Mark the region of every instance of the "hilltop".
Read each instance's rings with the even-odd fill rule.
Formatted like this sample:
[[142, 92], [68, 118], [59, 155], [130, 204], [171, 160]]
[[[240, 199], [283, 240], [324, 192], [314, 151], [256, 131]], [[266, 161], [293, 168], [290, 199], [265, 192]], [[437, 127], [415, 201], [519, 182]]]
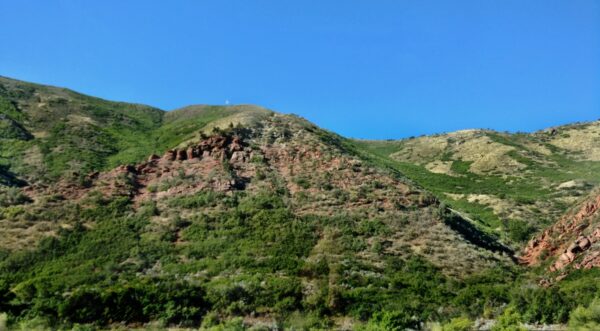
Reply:
[[439, 199], [473, 219], [482, 229], [500, 236], [506, 242], [512, 242], [515, 248], [530, 239], [531, 235], [552, 224], [568, 209], [590, 193], [600, 182], [600, 121], [556, 127], [537, 132], [512, 134], [487, 130], [468, 130], [396, 141], [356, 141], [357, 145], [367, 152], [377, 157], [436, 195]]
[[[119, 165], [141, 161], [150, 153], [159, 153], [195, 137], [201, 129], [209, 130], [220, 122], [237, 124], [257, 120], [271, 112], [263, 108], [254, 106], [192, 106], [168, 112], [149, 106], [109, 101], [87, 96], [67, 89], [41, 85], [0, 77], [0, 130], [0, 137], [11, 140], [11, 144], [2, 144], [0, 154], [3, 158], [3, 180], [5, 184], [30, 183], [50, 183], [60, 178], [79, 179], [91, 171], [111, 169]], [[16, 172], [21, 176], [20, 181], [13, 177]]]
[[[335, 329], [381, 328], [385, 329], [422, 328], [427, 323], [445, 323], [454, 317], [499, 318], [509, 307], [517, 307], [525, 322], [564, 323], [573, 308], [591, 303], [589, 279], [595, 279], [595, 268], [562, 275], [561, 281], [548, 283], [547, 263], [523, 265], [525, 242], [557, 220], [591, 192], [600, 180], [597, 141], [600, 125], [596, 122], [562, 127], [530, 134], [507, 134], [482, 129], [397, 141], [354, 141], [322, 129], [298, 116], [278, 113], [256, 106], [191, 106], [167, 112], [153, 107], [97, 99], [65, 89], [0, 78], [0, 259], [0, 312], [7, 312], [10, 324], [30, 328], [35, 321], [67, 329], [82, 323], [90, 327], [159, 325], [216, 328], [241, 324], [258, 328]], [[577, 240], [577, 231], [564, 244]], [[551, 251], [560, 252], [562, 243]]]

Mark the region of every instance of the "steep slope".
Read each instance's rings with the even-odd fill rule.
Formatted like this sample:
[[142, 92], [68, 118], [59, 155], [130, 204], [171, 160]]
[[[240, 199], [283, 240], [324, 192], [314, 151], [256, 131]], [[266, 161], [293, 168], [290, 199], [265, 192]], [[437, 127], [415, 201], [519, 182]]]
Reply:
[[[359, 244], [366, 257], [376, 259], [377, 255], [387, 253], [407, 257], [419, 254], [443, 269], [445, 273], [456, 276], [477, 272], [498, 262], [507, 263], [511, 260], [504, 255], [510, 252], [494, 244], [490, 237], [479, 241], [456, 232], [456, 224], [445, 222], [448, 217], [432, 195], [403, 180], [400, 175], [387, 172], [363, 161], [351, 151], [345, 149], [343, 139], [319, 129], [306, 121], [291, 116], [272, 113], [251, 126], [217, 128], [209, 137], [202, 133], [199, 140], [191, 140], [175, 149], [169, 150], [161, 157], [150, 155], [147, 161], [134, 165], [121, 166], [112, 171], [90, 173], [81, 184], [64, 179], [51, 186], [27, 186], [21, 191], [37, 202], [32, 205], [42, 204], [51, 196], [53, 200], [83, 201], [97, 194], [108, 200], [121, 196], [132, 200], [136, 206], [153, 203], [161, 210], [178, 209], [176, 201], [187, 201], [206, 194], [234, 194], [238, 192], [251, 195], [272, 192], [285, 198], [286, 204], [294, 214], [355, 220], [359, 219], [376, 220], [378, 225], [386, 229], [385, 234], [374, 236]], [[5, 238], [10, 241], [3, 246], [18, 249], [44, 236], [30, 227], [25, 235], [15, 235], [21, 231], [19, 225], [13, 235]], [[58, 229], [64, 223], [44, 224], [43, 230]], [[11, 224], [21, 224], [13, 219], [7, 219], [4, 230], [14, 228]], [[379, 254], [369, 253], [369, 247], [375, 244], [381, 246]], [[442, 249], [435, 249], [436, 242], [447, 242]], [[483, 243], [493, 250], [482, 249], [476, 246]], [[344, 240], [355, 242], [357, 238], [349, 237]], [[205, 213], [203, 209], [189, 212]]]
[[0, 125], [0, 136], [2, 140], [0, 152], [2, 165], [6, 171], [21, 174], [22, 180], [35, 182], [42, 181], [47, 182], [60, 176], [69, 176], [76, 177], [93, 169], [100, 169], [114, 165], [109, 158], [129, 146], [149, 141], [147, 133], [160, 126], [163, 115], [162, 111], [148, 106], [111, 102], [87, 96], [65, 89], [28, 83], [0, 77], [0, 114], [3, 125]]
[[356, 145], [369, 154], [386, 162], [437, 195], [442, 201], [468, 215], [475, 220], [484, 228], [502, 237], [504, 242], [512, 242], [515, 248], [530, 238], [531, 233], [550, 225], [582, 196], [587, 195], [600, 181], [600, 163], [597, 158], [597, 149], [600, 144], [600, 121], [554, 128], [530, 134], [511, 134], [485, 130], [468, 130], [445, 134], [394, 141], [355, 141]]
[[[440, 204], [435, 197], [386, 164], [367, 156], [345, 139], [295, 116], [277, 114], [256, 106], [192, 106], [166, 113], [150, 107], [111, 102], [83, 96], [72, 91], [1, 79], [6, 129], [2, 133], [3, 179], [9, 187], [0, 191], [0, 308], [17, 321], [39, 316], [50, 324], [93, 323], [103, 325], [121, 321], [129, 325], [159, 320], [166, 324], [194, 325], [216, 323], [239, 316], [252, 325], [285, 323], [300, 328], [352, 325], [371, 318], [375, 312], [394, 311], [404, 327], [414, 327], [427, 320], [444, 319], [462, 312], [479, 315], [484, 307], [473, 303], [468, 283], [483, 289], [497, 286], [499, 279], [512, 281], [513, 252]], [[508, 300], [506, 293], [489, 292], [474, 299], [500, 307]]]
[[0, 163], [0, 185], [22, 185], [26, 182], [47, 184], [64, 177], [80, 182], [90, 171], [111, 169], [117, 165], [138, 162], [151, 153], [161, 153], [165, 150], [195, 137], [199, 129], [212, 129], [212, 123], [221, 120], [233, 123], [243, 122], [249, 118], [259, 118], [270, 112], [265, 109], [253, 106], [195, 106], [169, 112], [165, 112], [149, 106], [108, 101], [83, 95], [67, 89], [28, 83], [0, 76]]
[[[374, 329], [421, 329], [426, 322], [443, 322], [458, 316], [497, 318], [504, 311], [516, 311], [524, 323], [564, 323], [577, 305], [588, 305], [600, 290], [597, 246], [598, 193], [592, 189], [599, 182], [597, 151], [600, 123], [575, 124], [530, 134], [507, 134], [482, 129], [396, 141], [352, 141], [321, 129], [298, 116], [278, 114], [258, 106], [191, 106], [168, 112], [145, 106], [112, 102], [84, 96], [72, 91], [0, 78], [0, 307], [11, 325], [30, 330], [43, 322], [55, 328], [89, 327], [190, 326], [273, 329], [358, 329], [366, 323]], [[533, 232], [557, 221], [561, 220], [531, 241], [520, 256], [521, 267], [513, 257]]]
[[600, 192], [595, 192], [574, 207], [556, 223], [531, 240], [526, 247], [520, 261], [529, 265], [547, 264], [553, 262], [548, 267], [549, 271], [561, 272], [561, 277], [573, 269], [587, 269], [600, 266], [600, 251], [598, 243], [600, 239]]

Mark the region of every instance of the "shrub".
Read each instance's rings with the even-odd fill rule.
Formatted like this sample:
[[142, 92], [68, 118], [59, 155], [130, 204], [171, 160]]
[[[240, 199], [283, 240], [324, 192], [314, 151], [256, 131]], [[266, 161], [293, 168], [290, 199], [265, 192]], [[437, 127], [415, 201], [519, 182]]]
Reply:
[[209, 327], [205, 330], [210, 331], [242, 331], [246, 330], [246, 328], [244, 324], [243, 319], [239, 317], [237, 317], [226, 321], [220, 324]]
[[0, 188], [0, 207], [5, 207], [22, 204], [31, 202], [32, 201], [29, 197], [22, 193], [20, 189], [13, 187], [10, 187], [3, 189]]
[[211, 207], [216, 206], [219, 200], [223, 198], [223, 196], [221, 193], [217, 193], [213, 191], [202, 191], [193, 195], [183, 196], [178, 197], [168, 200], [168, 207], [179, 207], [189, 209], [193, 209], [205, 207]]
[[569, 308], [573, 308], [570, 301], [557, 286], [546, 289], [537, 288], [529, 289], [515, 288], [513, 294], [512, 302], [516, 309], [521, 314], [524, 321], [542, 323], [563, 323], [567, 321]]
[[300, 187], [304, 189], [306, 189], [310, 188], [311, 185], [308, 179], [304, 177], [297, 177], [292, 181]]
[[515, 307], [511, 306], [505, 309], [501, 316], [499, 316], [491, 330], [492, 331], [528, 331], [521, 325], [521, 316], [518, 312]]
[[534, 230], [534, 228], [527, 223], [523, 221], [515, 220], [509, 220], [507, 225], [509, 237], [513, 240], [517, 242], [523, 242], [529, 239]]
[[405, 330], [408, 328], [414, 329], [418, 329], [420, 323], [412, 317], [412, 314], [404, 311], [384, 311], [375, 313], [364, 328], [363, 331], [398, 331]]
[[570, 330], [579, 331], [596, 330], [600, 330], [600, 299], [597, 298], [593, 300], [591, 304], [587, 307], [580, 306], [573, 310], [570, 315], [568, 324]]
[[50, 326], [49, 327], [50, 323], [47, 319], [40, 317], [36, 317], [29, 319], [20, 321], [17, 328], [13, 328], [16, 330], [23, 331], [48, 331], [53, 330]]
[[5, 313], [0, 313], [0, 331], [7, 331], [7, 323], [8, 315]]
[[442, 327], [442, 331], [468, 331], [472, 330], [473, 325], [473, 321], [466, 317], [457, 317], [459, 318], [454, 318], [449, 322]]
[[58, 316], [65, 321], [84, 323], [137, 322], [147, 322], [151, 320], [162, 320], [169, 324], [179, 323], [189, 325], [199, 321], [208, 307], [204, 300], [204, 293], [202, 289], [189, 283], [159, 282], [146, 282], [130, 281], [128, 285], [117, 285], [101, 290], [90, 288], [79, 289], [63, 299], [58, 308]]

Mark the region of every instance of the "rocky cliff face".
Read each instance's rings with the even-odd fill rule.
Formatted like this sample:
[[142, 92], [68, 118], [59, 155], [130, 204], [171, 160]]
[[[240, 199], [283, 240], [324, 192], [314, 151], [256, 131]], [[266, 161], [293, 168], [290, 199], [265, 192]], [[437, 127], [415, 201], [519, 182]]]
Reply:
[[548, 267], [550, 271], [567, 271], [571, 269], [587, 269], [600, 266], [600, 195], [596, 191], [594, 194], [564, 216], [555, 224], [531, 240], [527, 245], [520, 259], [522, 263], [532, 266], [551, 259], [555, 261]]

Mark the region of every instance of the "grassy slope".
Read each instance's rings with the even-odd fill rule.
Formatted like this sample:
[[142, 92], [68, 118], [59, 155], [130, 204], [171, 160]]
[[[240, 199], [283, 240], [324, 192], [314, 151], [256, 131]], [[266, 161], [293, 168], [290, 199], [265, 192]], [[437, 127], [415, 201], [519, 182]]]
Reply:
[[19, 183], [16, 174], [32, 182], [41, 181], [48, 182], [64, 176], [76, 178], [87, 175], [91, 171], [109, 169], [121, 164], [140, 162], [152, 153], [160, 153], [197, 136], [199, 130], [216, 121], [231, 118], [228, 122], [237, 123], [241, 114], [252, 116], [268, 113], [266, 109], [250, 106], [196, 106], [173, 111], [168, 113], [148, 106], [108, 101], [83, 95], [69, 90], [23, 82], [0, 77], [0, 140], [0, 167], [1, 183], [8, 185]]
[[[466, 213], [490, 231], [500, 235], [517, 245], [519, 241], [528, 239], [529, 235], [521, 235], [522, 231], [528, 232], [543, 228], [551, 223], [581, 196], [585, 196], [592, 188], [600, 183], [600, 162], [582, 158], [578, 152], [554, 146], [548, 133], [525, 134], [510, 134], [486, 131], [475, 134], [470, 134], [463, 138], [459, 146], [448, 144], [432, 152], [428, 150], [436, 141], [419, 142], [429, 137], [392, 141], [354, 141], [355, 145], [364, 152], [395, 168], [436, 195], [450, 206]], [[489, 140], [494, 148], [512, 148], [499, 156], [495, 156], [488, 172], [472, 171], [473, 161], [465, 161], [459, 156], [466, 141], [485, 138], [486, 145]], [[447, 167], [441, 171], [426, 168], [435, 162], [443, 162]], [[435, 139], [452, 142], [457, 139], [453, 134], [437, 136]], [[574, 180], [579, 182], [575, 187], [559, 188], [560, 184]], [[494, 151], [484, 150], [475, 152], [481, 153], [480, 159], [487, 157]], [[519, 162], [521, 169], [508, 168], [515, 162]], [[550, 152], [542, 154], [536, 146], [541, 146]], [[476, 195], [484, 195], [478, 201]], [[570, 130], [579, 130], [576, 126]]]
[[163, 112], [152, 107], [107, 101], [87, 96], [68, 90], [0, 78], [0, 99], [3, 106], [0, 110], [3, 114], [20, 123], [34, 139], [5, 139], [1, 145], [2, 163], [10, 167], [16, 172], [34, 180], [38, 179], [49, 180], [75, 171], [85, 173], [98, 169], [104, 169], [115, 165], [109, 161], [109, 157], [124, 149], [149, 143], [148, 134], [161, 125]]

